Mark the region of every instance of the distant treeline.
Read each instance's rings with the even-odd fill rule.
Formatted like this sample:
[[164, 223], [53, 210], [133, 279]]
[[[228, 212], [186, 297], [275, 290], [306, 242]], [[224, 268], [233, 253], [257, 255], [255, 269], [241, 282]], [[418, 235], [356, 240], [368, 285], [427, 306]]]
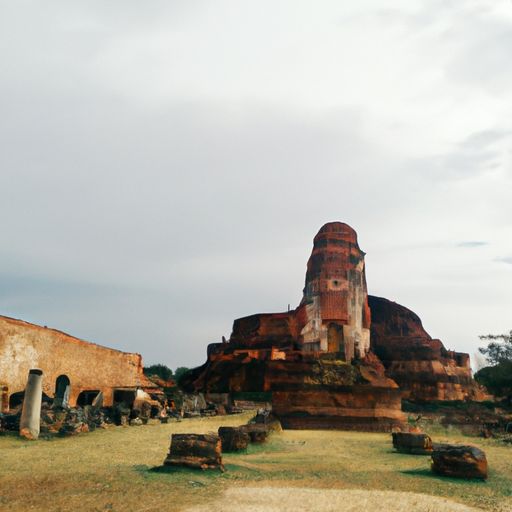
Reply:
[[189, 369], [185, 367], [177, 367], [173, 373], [173, 370], [167, 366], [162, 364], [155, 364], [143, 368], [145, 376], [151, 376], [156, 375], [164, 380], [168, 380], [172, 379], [178, 382], [182, 375], [186, 373]]

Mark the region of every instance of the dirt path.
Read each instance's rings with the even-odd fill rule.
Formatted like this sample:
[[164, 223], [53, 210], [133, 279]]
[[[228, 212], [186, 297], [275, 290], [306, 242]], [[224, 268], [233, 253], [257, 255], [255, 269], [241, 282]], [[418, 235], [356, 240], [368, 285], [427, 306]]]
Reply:
[[324, 512], [435, 512], [477, 512], [482, 510], [474, 508], [445, 499], [424, 494], [384, 491], [348, 490], [330, 490], [299, 488], [247, 487], [228, 488], [220, 499], [203, 506], [188, 508], [185, 512], [296, 512], [301, 511]]

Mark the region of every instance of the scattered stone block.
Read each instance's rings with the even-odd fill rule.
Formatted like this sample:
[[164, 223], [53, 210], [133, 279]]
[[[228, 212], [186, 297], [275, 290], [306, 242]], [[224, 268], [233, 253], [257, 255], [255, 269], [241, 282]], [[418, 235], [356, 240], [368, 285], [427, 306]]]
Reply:
[[236, 452], [241, 451], [246, 449], [250, 441], [250, 435], [241, 427], [221, 427], [218, 429], [218, 433], [221, 440], [222, 448], [222, 452]]
[[488, 475], [488, 466], [485, 453], [480, 449], [473, 446], [440, 444], [435, 444], [432, 454], [432, 471], [437, 474], [450, 477], [473, 479], [486, 479]]
[[215, 434], [172, 434], [171, 439], [170, 451], [164, 462], [164, 466], [177, 467], [185, 467], [203, 469], [217, 469], [224, 470], [222, 459], [221, 440], [219, 436]]
[[398, 452], [419, 455], [428, 455], [432, 453], [433, 447], [431, 438], [426, 433], [410, 432], [393, 432], [392, 434], [393, 446]]
[[249, 424], [239, 427], [248, 434], [252, 443], [261, 443], [265, 442], [269, 434], [269, 429], [267, 425], [263, 424]]

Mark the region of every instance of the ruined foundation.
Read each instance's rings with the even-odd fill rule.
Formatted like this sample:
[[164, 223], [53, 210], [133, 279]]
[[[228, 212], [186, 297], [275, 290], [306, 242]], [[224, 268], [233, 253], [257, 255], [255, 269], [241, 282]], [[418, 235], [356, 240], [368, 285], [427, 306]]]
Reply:
[[290, 429], [329, 429], [367, 431], [389, 431], [394, 427], [402, 425], [405, 419], [401, 409], [401, 398], [399, 389], [375, 388], [364, 386], [352, 386], [346, 389], [326, 389], [314, 391], [279, 391], [273, 392], [273, 412], [280, 420], [283, 427]]

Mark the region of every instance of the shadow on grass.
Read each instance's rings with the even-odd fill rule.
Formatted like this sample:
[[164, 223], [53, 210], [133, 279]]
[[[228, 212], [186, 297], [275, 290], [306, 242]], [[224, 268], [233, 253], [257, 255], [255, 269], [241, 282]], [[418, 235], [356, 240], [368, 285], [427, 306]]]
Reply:
[[426, 468], [415, 468], [417, 469], [401, 470], [400, 473], [413, 476], [417, 476], [424, 477], [440, 481], [462, 485], [473, 484], [484, 484], [487, 482], [481, 479], [475, 478], [458, 478], [443, 476], [435, 473], [431, 470]]
[[193, 475], [200, 475], [204, 476], [218, 474], [222, 474], [222, 471], [219, 469], [205, 469], [205, 470], [198, 468], [197, 469], [193, 468], [174, 466], [163, 466], [165, 465], [158, 466], [136, 465], [132, 467], [135, 471], [141, 474], [170, 474]]
[[131, 466], [135, 472], [146, 481], [167, 481], [172, 480], [175, 484], [182, 485], [190, 485], [193, 487], [206, 487], [211, 483], [219, 478], [225, 477], [225, 473], [217, 469], [210, 469], [206, 470], [182, 467], [155, 466], [141, 465]]
[[220, 478], [248, 480], [260, 480], [264, 473], [261, 470], [227, 462], [224, 467], [224, 471], [217, 469], [206, 469], [206, 470], [183, 467], [155, 466], [141, 465], [133, 466], [134, 471], [144, 478], [157, 478], [171, 476], [177, 477], [179, 480], [200, 478], [209, 480]]
[[226, 471], [234, 475], [258, 475], [263, 472], [258, 468], [248, 467], [244, 465], [240, 465], [235, 463], [226, 463], [225, 466]]
[[395, 449], [391, 449], [383, 451], [383, 453], [396, 455], [408, 457], [419, 457], [417, 458], [426, 457], [430, 457], [432, 454], [432, 452], [416, 453], [404, 451], [400, 451]]

